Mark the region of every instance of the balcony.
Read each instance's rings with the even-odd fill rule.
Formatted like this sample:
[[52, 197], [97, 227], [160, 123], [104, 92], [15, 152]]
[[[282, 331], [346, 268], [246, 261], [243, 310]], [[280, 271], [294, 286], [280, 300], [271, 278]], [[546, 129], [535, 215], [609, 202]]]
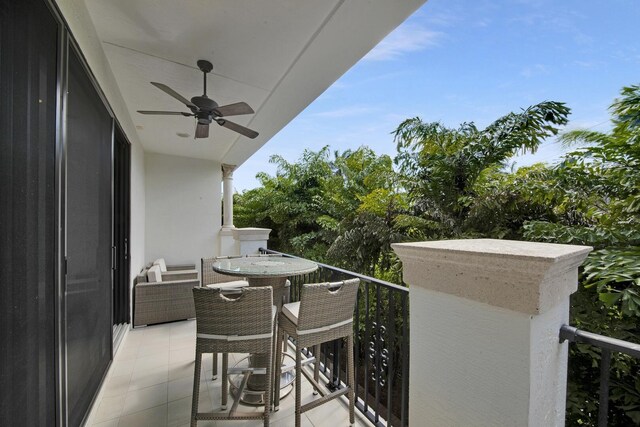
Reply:
[[[250, 9], [240, 2], [143, 2], [84, 0], [25, 0], [2, 5], [0, 48], [2, 68], [0, 111], [3, 179], [0, 193], [2, 273], [0, 379], [2, 383], [0, 425], [42, 426], [187, 425], [192, 379], [194, 322], [189, 320], [131, 330], [133, 278], [150, 261], [164, 256], [172, 262], [194, 264], [203, 256], [254, 253], [266, 245], [268, 229], [236, 229], [233, 224], [233, 169], [238, 168], [389, 33], [419, 8], [425, 1], [307, 1], [292, 9], [289, 2], [254, 2]], [[606, 424], [610, 351], [639, 357], [638, 347], [567, 328], [569, 295], [575, 290], [579, 250], [565, 247], [566, 253], [507, 243], [425, 242], [399, 246], [408, 288], [327, 266], [312, 275], [292, 278], [291, 299], [297, 299], [299, 284], [357, 276], [362, 281], [355, 319], [359, 425], [563, 425], [568, 341], [590, 343], [601, 354], [600, 425]], [[149, 82], [164, 82], [186, 96], [200, 95], [203, 88], [196, 60], [208, 58], [215, 63], [210, 82], [221, 105], [247, 100], [257, 113], [239, 119], [261, 133], [252, 143], [222, 127], [214, 127], [210, 140], [183, 140], [196, 125], [178, 116], [159, 121], [135, 112], [141, 109], [170, 109], [183, 107]], [[329, 343], [316, 355], [329, 388], [342, 387], [346, 353], [340, 344]], [[342, 425], [347, 413], [339, 401], [304, 415], [308, 425]], [[214, 408], [219, 396], [219, 383], [202, 376], [202, 406]], [[272, 424], [289, 425], [293, 399], [286, 397]]]
[[[114, 360], [89, 420], [95, 426], [125, 425], [130, 426], [176, 426], [189, 425], [193, 379], [195, 339], [195, 320], [187, 320], [138, 328], [129, 331]], [[355, 316], [356, 340], [356, 425], [362, 426], [407, 425], [409, 396], [408, 307], [408, 288], [326, 265], [320, 264], [318, 271], [302, 276], [291, 277], [291, 301], [298, 301], [300, 285], [306, 283], [341, 280], [356, 277], [362, 281]], [[344, 343], [333, 342], [322, 345], [319, 359], [320, 370], [328, 390], [344, 386], [346, 359]], [[316, 426], [348, 425], [348, 411], [346, 399], [342, 398], [303, 414], [303, 425]], [[211, 355], [205, 355], [203, 362], [200, 401], [201, 411], [214, 410], [220, 407], [221, 380], [212, 381]], [[271, 414], [271, 425], [293, 425], [293, 395], [282, 399], [279, 411]], [[303, 380], [303, 402], [313, 399], [312, 387]], [[245, 358], [244, 354], [231, 354], [229, 362], [231, 366]], [[238, 425], [237, 421], [218, 423], [202, 421], [197, 425]], [[241, 411], [257, 410], [261, 408], [243, 405]], [[248, 421], [243, 425], [262, 425], [257, 421]], [[261, 253], [278, 253], [265, 249], [261, 249]]]
[[[428, 405], [434, 414], [434, 409], [422, 394], [426, 388], [435, 397], [441, 392], [454, 392], [462, 396], [461, 404], [474, 406], [474, 400], [503, 413], [490, 416], [504, 421], [505, 413], [518, 425], [516, 411], [490, 395], [501, 391], [487, 391], [487, 396], [471, 397], [462, 389], [455, 389], [455, 379], [461, 375], [452, 368], [426, 378], [415, 371], [433, 371], [424, 357], [409, 376], [409, 289], [321, 263], [317, 272], [289, 278], [292, 282], [290, 298], [297, 301], [301, 283], [333, 281], [356, 277], [361, 280], [354, 326], [357, 332], [355, 343], [356, 366], [357, 426], [405, 426]], [[91, 418], [92, 426], [189, 426], [193, 378], [195, 335], [195, 320], [186, 320], [131, 330], [120, 347], [108, 374]], [[640, 358], [640, 346], [582, 331], [565, 325], [555, 328], [560, 320], [556, 314], [543, 329], [550, 329], [550, 336], [532, 346], [535, 354], [545, 345], [559, 353], [559, 358], [545, 356], [544, 366], [539, 366], [533, 353], [528, 364], [523, 365], [513, 353], [528, 352], [526, 344], [503, 348], [497, 335], [514, 328], [507, 322], [492, 325], [493, 332], [467, 323], [460, 326], [476, 332], [476, 336], [455, 334], [459, 325], [443, 326], [439, 333], [437, 324], [412, 333], [412, 337], [422, 354], [437, 354], [442, 348], [426, 348], [435, 331], [439, 347], [455, 345], [462, 350], [448, 353], [447, 359], [430, 358], [435, 366], [459, 362], [460, 357], [474, 360], [477, 378], [468, 378], [470, 371], [462, 369], [467, 380], [464, 386], [472, 390], [479, 386], [491, 390], [502, 381], [504, 374], [516, 376], [534, 369], [538, 374], [550, 369], [556, 377], [531, 387], [545, 387], [548, 394], [565, 398], [564, 380], [561, 376], [566, 366], [566, 341], [586, 343], [602, 351], [599, 426], [606, 426], [611, 353], [621, 353]], [[345, 350], [342, 343], [335, 342], [322, 345], [319, 361], [325, 384], [330, 390], [344, 385]], [[344, 398], [303, 414], [303, 425], [316, 426], [344, 425], [348, 423], [348, 409]], [[203, 372], [200, 388], [200, 410], [216, 410], [220, 404], [220, 380], [212, 381], [211, 355], [206, 355], [203, 362]], [[272, 412], [271, 425], [293, 425], [293, 398], [285, 397], [278, 412]], [[493, 313], [488, 305], [481, 307], [483, 322], [497, 314], [502, 321], [516, 313], [500, 310]], [[520, 403], [519, 384], [504, 385], [504, 389], [515, 397], [511, 403], [516, 406]], [[311, 386], [303, 381], [303, 401], [314, 399]], [[454, 383], [434, 391], [440, 376]], [[564, 416], [564, 404], [560, 402], [555, 416], [559, 424]], [[240, 362], [246, 355], [234, 354], [230, 356], [230, 366]], [[547, 397], [540, 396], [530, 401], [533, 411]], [[197, 425], [239, 425], [235, 422], [217, 423], [202, 421]], [[474, 347], [475, 353], [464, 350], [472, 342], [481, 343]], [[500, 347], [487, 358], [485, 348]], [[242, 410], [259, 411], [259, 407], [244, 406]], [[261, 425], [258, 421], [248, 421], [243, 425]], [[261, 253], [279, 253], [261, 247]], [[459, 309], [455, 316], [470, 316]], [[457, 419], [462, 411], [458, 409], [451, 419]], [[410, 397], [418, 408], [409, 408]], [[492, 367], [499, 367], [497, 371], [481, 372]], [[443, 307], [450, 303], [441, 301], [434, 297]], [[484, 342], [488, 335], [494, 335], [494, 339]], [[414, 310], [425, 309], [414, 303]], [[447, 339], [447, 330], [455, 336]], [[482, 377], [489, 374], [489, 383]], [[413, 382], [410, 393], [409, 377]]]

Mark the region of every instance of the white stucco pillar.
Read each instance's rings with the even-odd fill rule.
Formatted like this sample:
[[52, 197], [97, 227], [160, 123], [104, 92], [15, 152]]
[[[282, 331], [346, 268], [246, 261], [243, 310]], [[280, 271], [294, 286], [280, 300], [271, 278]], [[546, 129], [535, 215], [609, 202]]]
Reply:
[[403, 263], [404, 280], [410, 287], [410, 425], [435, 426], [564, 426], [566, 394], [567, 343], [559, 344], [559, 330], [569, 319], [569, 296], [577, 290], [577, 269], [590, 251], [591, 247], [485, 239], [396, 244], [392, 246]]
[[260, 248], [267, 248], [268, 240], [271, 229], [261, 228], [251, 228], [237, 228], [233, 229], [233, 235], [235, 242], [235, 251], [234, 255], [258, 254]]
[[222, 164], [223, 182], [223, 228], [234, 228], [233, 221], [233, 172], [237, 166], [234, 165]]
[[223, 184], [223, 223], [219, 235], [219, 242], [218, 255], [236, 255], [236, 250], [233, 232], [235, 228], [233, 224], [233, 172], [237, 166], [234, 165], [222, 164]]

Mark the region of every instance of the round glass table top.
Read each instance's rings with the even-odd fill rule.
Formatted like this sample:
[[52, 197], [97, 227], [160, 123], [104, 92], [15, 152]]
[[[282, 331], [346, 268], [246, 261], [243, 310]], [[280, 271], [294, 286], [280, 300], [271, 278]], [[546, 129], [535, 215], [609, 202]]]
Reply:
[[278, 256], [248, 256], [244, 257], [236, 257], [225, 259], [220, 259], [212, 264], [213, 270], [225, 274], [249, 277], [280, 277], [307, 274], [314, 271], [319, 267], [316, 263], [305, 259], [293, 258]]

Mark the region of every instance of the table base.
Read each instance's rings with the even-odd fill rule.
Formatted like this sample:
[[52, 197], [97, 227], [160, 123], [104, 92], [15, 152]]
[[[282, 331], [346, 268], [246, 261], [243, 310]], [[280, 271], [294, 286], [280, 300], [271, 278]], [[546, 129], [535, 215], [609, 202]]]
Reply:
[[[264, 406], [265, 402], [264, 398], [265, 390], [253, 390], [246, 386], [240, 398], [240, 402], [247, 405], [258, 406]], [[281, 398], [288, 395], [293, 389], [293, 384], [295, 377], [295, 370], [289, 370], [281, 374], [280, 381], [280, 394]], [[229, 375], [230, 390], [232, 394], [237, 397], [240, 385], [242, 381], [243, 374]], [[251, 356], [246, 356], [237, 363], [233, 368], [247, 367]], [[290, 365], [283, 363], [283, 367], [287, 366], [294, 366], [295, 360], [290, 354], [282, 354], [286, 358], [291, 359]]]

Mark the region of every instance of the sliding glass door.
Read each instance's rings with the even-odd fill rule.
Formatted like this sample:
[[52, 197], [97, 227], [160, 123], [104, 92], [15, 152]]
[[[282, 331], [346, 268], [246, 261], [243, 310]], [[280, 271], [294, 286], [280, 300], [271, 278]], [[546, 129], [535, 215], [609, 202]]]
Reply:
[[66, 382], [69, 426], [79, 426], [103, 378], [112, 356], [112, 177], [113, 121], [98, 93], [94, 87], [74, 49], [69, 49], [66, 130], [66, 200], [66, 253], [67, 263], [65, 315], [64, 319], [66, 342]]
[[33, 0], [10, 1], [0, 0], [0, 426], [53, 426], [56, 412], [55, 337], [56, 282], [55, 277], [56, 208], [55, 197], [57, 68], [59, 25], [44, 2]]

